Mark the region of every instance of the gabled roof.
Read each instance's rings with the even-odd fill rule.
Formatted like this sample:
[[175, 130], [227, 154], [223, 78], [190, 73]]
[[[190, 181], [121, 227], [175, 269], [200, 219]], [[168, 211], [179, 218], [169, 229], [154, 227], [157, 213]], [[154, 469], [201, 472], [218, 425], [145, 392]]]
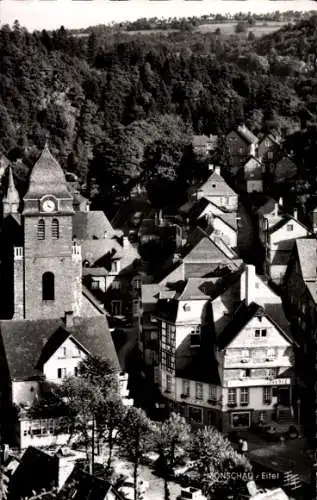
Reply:
[[48, 146], [46, 144], [39, 158], [31, 170], [27, 192], [24, 197], [24, 200], [31, 199], [38, 199], [45, 195], [50, 194], [54, 195], [58, 198], [63, 199], [72, 199], [72, 196], [69, 190], [63, 170], [60, 165], [50, 152]]
[[283, 227], [287, 224], [291, 222], [297, 224], [302, 227], [308, 231], [308, 228], [296, 218], [295, 217], [285, 213], [283, 215], [282, 213], [280, 219], [276, 221], [276, 223], [270, 226], [268, 231], [270, 235], [271, 234], [277, 231]]
[[106, 234], [108, 238], [111, 238], [115, 232], [105, 214], [101, 211], [89, 211], [87, 212], [75, 212], [73, 216], [73, 237], [79, 240], [83, 240], [104, 239]]
[[198, 192], [203, 192], [209, 197], [216, 196], [214, 197], [223, 196], [237, 196], [236, 192], [229, 186], [222, 176], [214, 171], [203, 185], [199, 188]]
[[317, 240], [314, 238], [298, 238], [295, 242], [300, 267], [302, 275], [304, 281], [315, 280], [317, 277]]
[[64, 321], [60, 319], [28, 320], [15, 321], [9, 320], [4, 320], [0, 322], [0, 327], [3, 355], [6, 361], [11, 379], [25, 380], [40, 376], [42, 372], [39, 366], [39, 362], [46, 349], [51, 350], [52, 343], [56, 346], [61, 345], [64, 341], [66, 337], [70, 335], [93, 356], [102, 357], [114, 365], [114, 367], [119, 369], [118, 359], [110, 333], [107, 320], [104, 315], [87, 318], [74, 317], [74, 325], [70, 328], [66, 328]]
[[219, 219], [221, 220], [230, 227], [236, 231], [238, 230], [238, 225], [237, 214], [233, 213], [224, 213], [222, 214], [215, 214], [214, 217]]
[[258, 138], [244, 125], [241, 125], [237, 127], [236, 131], [240, 136], [243, 139], [250, 144], [256, 143], [258, 142]]
[[187, 281], [183, 290], [177, 297], [178, 302], [179, 301], [188, 300], [207, 299], [210, 297], [209, 296], [205, 294], [201, 288], [198, 286], [201, 285], [203, 280], [200, 279], [196, 280], [198, 279], [188, 278]]
[[33, 492], [40, 493], [43, 489], [48, 490], [58, 486], [59, 462], [57, 457], [50, 455], [39, 449], [30, 446], [26, 450], [23, 455], [18, 466], [12, 476], [9, 483], [9, 489], [8, 500], [21, 500], [21, 498], [31, 497]]
[[187, 263], [193, 262], [204, 263], [217, 263], [221, 262], [224, 263], [232, 260], [238, 258], [234, 251], [225, 245], [220, 239], [216, 243], [215, 239], [211, 239], [207, 233], [202, 228], [198, 227], [191, 234], [188, 242], [183, 249], [183, 261]]
[[262, 317], [266, 317], [279, 331], [284, 338], [289, 342], [293, 344], [294, 340], [278, 325], [263, 307], [258, 304], [254, 302], [248, 305], [243, 300], [236, 310], [231, 320], [220, 334], [216, 340], [216, 343], [219, 349], [225, 349], [243, 329], [253, 317], [259, 316]]
[[111, 498], [118, 500], [123, 500], [122, 495], [112, 486], [110, 482], [103, 480], [84, 471], [79, 466], [75, 466], [72, 472], [57, 495], [57, 500], [71, 499], [76, 500], [104, 500], [111, 491]]
[[122, 270], [131, 265], [136, 260], [140, 258], [139, 254], [135, 247], [128, 241], [125, 247], [121, 245], [116, 237], [106, 238], [98, 240], [86, 240], [82, 241], [81, 245], [82, 257], [83, 261], [87, 260], [90, 264], [90, 266], [99, 267], [103, 267], [106, 260], [107, 262], [111, 258], [120, 259], [121, 263], [121, 268]]

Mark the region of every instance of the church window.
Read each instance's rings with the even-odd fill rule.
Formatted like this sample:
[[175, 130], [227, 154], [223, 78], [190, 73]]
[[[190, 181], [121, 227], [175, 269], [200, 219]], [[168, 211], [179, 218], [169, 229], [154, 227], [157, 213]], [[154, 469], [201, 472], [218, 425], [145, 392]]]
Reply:
[[45, 221], [42, 219], [40, 219], [38, 223], [37, 232], [37, 239], [40, 240], [44, 240], [45, 238]]
[[45, 272], [42, 277], [42, 299], [45, 300], [54, 300], [55, 298], [55, 291], [54, 274], [50, 272]]
[[59, 239], [59, 222], [55, 217], [52, 221], [51, 231], [52, 239]]

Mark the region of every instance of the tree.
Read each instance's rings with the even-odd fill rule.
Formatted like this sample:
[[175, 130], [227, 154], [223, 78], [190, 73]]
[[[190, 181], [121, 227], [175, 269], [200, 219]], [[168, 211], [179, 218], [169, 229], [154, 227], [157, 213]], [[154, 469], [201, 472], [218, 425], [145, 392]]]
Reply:
[[[195, 463], [193, 467], [193, 474], [200, 482], [203, 486], [203, 490], [208, 494], [218, 494], [217, 498], [221, 498], [221, 495], [225, 495], [233, 490], [236, 494], [241, 485], [240, 475], [232, 474], [235, 472], [251, 472], [251, 466], [247, 458], [241, 455], [234, 450], [231, 444], [219, 431], [212, 427], [209, 427], [202, 430], [198, 430], [193, 437], [191, 449], [191, 456]], [[224, 473], [224, 478], [218, 475]], [[227, 499], [227, 496], [222, 497]]]
[[115, 395], [104, 400], [103, 404], [100, 405], [97, 411], [96, 418], [96, 424], [99, 441], [99, 439], [105, 439], [108, 446], [108, 456], [106, 466], [108, 471], [111, 469], [114, 446], [118, 441], [119, 435], [118, 430], [125, 418], [128, 409], [124, 405], [121, 398]]
[[186, 422], [185, 418], [180, 415], [175, 413], [171, 413], [170, 417], [162, 423], [157, 426], [154, 436], [155, 446], [160, 456], [161, 471], [164, 479], [164, 500], [169, 500], [170, 496], [169, 492], [168, 479], [171, 470], [175, 463], [175, 455], [178, 447], [187, 447], [190, 441], [190, 425]]
[[141, 456], [149, 449], [150, 444], [153, 443], [153, 437], [155, 430], [152, 422], [148, 418], [143, 410], [133, 407], [129, 407], [126, 415], [119, 429], [120, 436], [119, 441], [119, 445], [122, 452], [132, 461], [133, 465], [134, 491], [134, 500], [139, 500], [138, 483], [138, 473]]

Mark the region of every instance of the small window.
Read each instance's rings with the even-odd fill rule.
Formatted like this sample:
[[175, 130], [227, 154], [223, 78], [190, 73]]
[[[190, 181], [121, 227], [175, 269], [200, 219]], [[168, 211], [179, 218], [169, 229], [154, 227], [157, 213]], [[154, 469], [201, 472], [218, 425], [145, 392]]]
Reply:
[[118, 272], [119, 266], [119, 262], [117, 260], [113, 260], [111, 263], [111, 271], [115, 273]]
[[59, 239], [59, 223], [58, 219], [54, 218], [52, 221], [52, 225], [51, 229], [52, 239]]
[[258, 281], [256, 281], [255, 284], [255, 288], [258, 289], [259, 289], [260, 285]]
[[288, 232], [289, 231], [293, 231], [293, 224], [287, 224], [286, 228]]
[[74, 376], [77, 377], [78, 375], [78, 367], [74, 367]]
[[44, 240], [45, 238], [45, 223], [44, 219], [40, 219], [38, 223], [37, 232], [37, 239], [40, 240]]
[[196, 400], [200, 400], [199, 401], [203, 399], [203, 384], [198, 382], [196, 384], [196, 394], [195, 396]]
[[217, 400], [217, 387], [212, 385], [209, 385], [209, 400], [214, 401], [212, 402], [216, 402]]
[[189, 304], [185, 303], [183, 307], [184, 311], [187, 312], [191, 311], [191, 308]]
[[228, 404], [231, 405], [236, 405], [237, 401], [237, 392], [236, 388], [229, 388], [228, 391]]
[[245, 387], [240, 389], [240, 405], [248, 405], [249, 403], [249, 388]]
[[270, 386], [267, 386], [263, 387], [263, 403], [266, 404], [271, 404], [272, 398], [272, 387]]
[[172, 390], [172, 378], [171, 376], [167, 374], [166, 377], [166, 390], [167, 392], [171, 392]]
[[201, 327], [202, 326], [198, 325], [194, 327], [193, 327], [191, 331], [191, 337], [190, 339], [191, 347], [199, 347], [201, 343]]
[[112, 289], [120, 290], [118, 289], [120, 289], [120, 285], [121, 285], [119, 281], [113, 281], [111, 285]]
[[273, 152], [269, 151], [268, 154], [268, 159], [271, 160], [273, 159]]
[[256, 329], [255, 332], [255, 337], [258, 338], [260, 337], [260, 329]]
[[189, 381], [187, 380], [183, 380], [182, 383], [182, 391], [183, 395], [189, 396], [190, 394], [190, 388]]
[[58, 368], [57, 373], [58, 378], [60, 379], [65, 378], [67, 374], [66, 369], [67, 368]]

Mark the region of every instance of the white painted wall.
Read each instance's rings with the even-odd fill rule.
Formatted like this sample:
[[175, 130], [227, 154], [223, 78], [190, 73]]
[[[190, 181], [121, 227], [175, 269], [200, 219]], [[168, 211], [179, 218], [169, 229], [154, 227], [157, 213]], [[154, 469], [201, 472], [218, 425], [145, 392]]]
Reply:
[[76, 343], [69, 337], [65, 341], [51, 357], [45, 364], [43, 368], [43, 372], [47, 380], [55, 383], [59, 383], [63, 380], [58, 378], [58, 369], [66, 368], [66, 376], [73, 376], [75, 373], [75, 368], [77, 368], [82, 360], [86, 358], [86, 353], [78, 347]]
[[[285, 348], [291, 345], [289, 341], [284, 338], [273, 324], [268, 318], [264, 317], [261, 318], [257, 317], [253, 317], [246, 325], [242, 331], [234, 338], [230, 344], [230, 348], [244, 348], [256, 347], [258, 348], [281, 347]], [[267, 329], [267, 333], [266, 337], [256, 338], [254, 334], [255, 329], [263, 329]]]

